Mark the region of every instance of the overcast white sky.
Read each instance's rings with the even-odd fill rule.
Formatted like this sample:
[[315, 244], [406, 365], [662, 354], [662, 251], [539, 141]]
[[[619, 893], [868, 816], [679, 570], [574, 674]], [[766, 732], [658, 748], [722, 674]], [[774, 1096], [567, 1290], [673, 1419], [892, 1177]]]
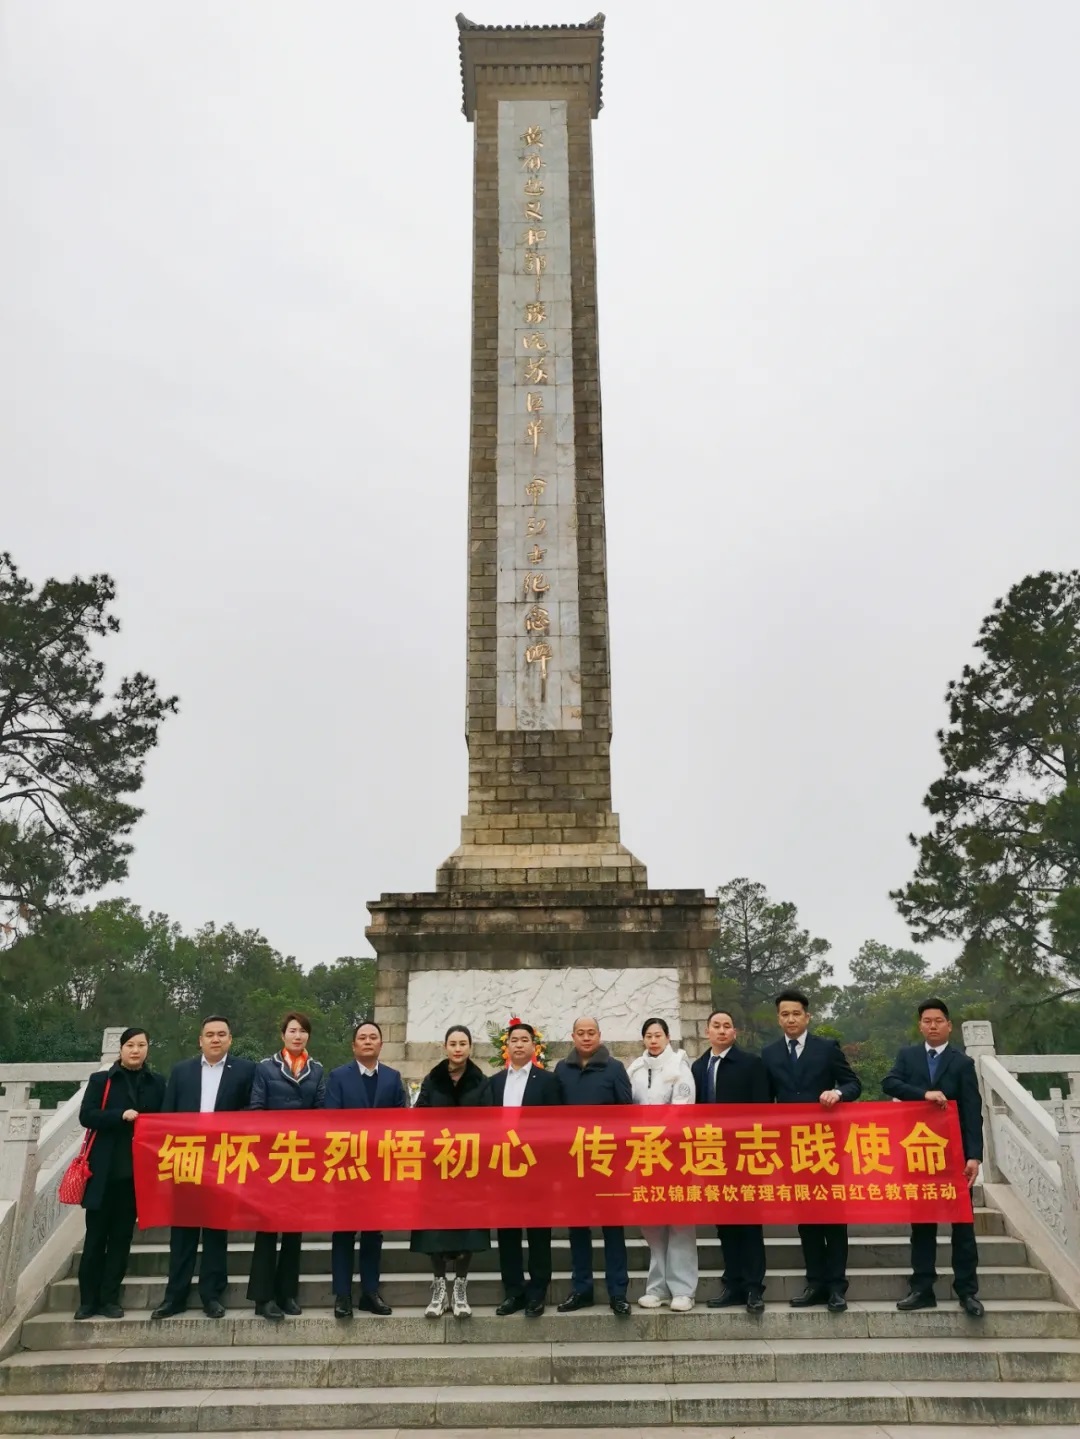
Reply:
[[[1080, 8], [1073, 0], [748, 0], [676, 5], [607, 0], [605, 107], [594, 129], [614, 694], [614, 788], [624, 836], [658, 886], [706, 886], [746, 873], [794, 903], [842, 969], [863, 939], [907, 940], [886, 892], [909, 877], [948, 679], [958, 674], [991, 601], [1030, 570], [1075, 567], [1080, 546], [1078, 371]], [[209, 919], [256, 927], [306, 965], [366, 949], [365, 901], [384, 891], [432, 889], [435, 868], [456, 845], [467, 791], [463, 717], [472, 130], [461, 115], [454, 0], [396, 5], [323, 0], [2, 0], [2, 544], [33, 579], [106, 569], [117, 579], [123, 632], [106, 650], [113, 676], [143, 667], [183, 701], [151, 760], [127, 894], [192, 926]], [[486, 23], [585, 21], [589, 6], [512, 0], [470, 0], [470, 18]]]

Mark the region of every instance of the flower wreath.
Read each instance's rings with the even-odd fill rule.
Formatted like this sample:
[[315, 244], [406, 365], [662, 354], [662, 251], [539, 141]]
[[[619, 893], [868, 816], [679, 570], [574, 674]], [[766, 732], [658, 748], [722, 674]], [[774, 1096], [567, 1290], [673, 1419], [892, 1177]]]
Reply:
[[[500, 1029], [493, 1024], [488, 1027], [489, 1038], [493, 1046], [493, 1053], [489, 1059], [490, 1064], [494, 1069], [506, 1068], [509, 1063], [507, 1043], [510, 1030], [523, 1022], [516, 1016], [511, 1018], [505, 1026]], [[533, 1062], [540, 1068], [546, 1068], [547, 1062], [546, 1044], [542, 1031], [535, 1028], [535, 1052]]]

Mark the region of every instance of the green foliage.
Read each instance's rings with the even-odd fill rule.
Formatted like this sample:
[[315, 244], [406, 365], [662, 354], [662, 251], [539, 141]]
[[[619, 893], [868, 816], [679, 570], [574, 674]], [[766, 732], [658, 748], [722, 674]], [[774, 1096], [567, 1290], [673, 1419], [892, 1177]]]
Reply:
[[961, 967], [974, 974], [991, 962], [1004, 962], [1016, 975], [1050, 974], [1080, 982], [1080, 572], [1030, 575], [1013, 588], [982, 623], [976, 645], [985, 657], [977, 667], [965, 665], [961, 678], [948, 686], [949, 727], [938, 735], [944, 773], [931, 787], [923, 803], [935, 818], [932, 832], [912, 841], [920, 853], [914, 879], [892, 895], [917, 940], [945, 937], [962, 939]]
[[104, 667], [92, 654], [92, 641], [118, 631], [119, 623], [108, 609], [115, 597], [114, 582], [105, 574], [67, 581], [46, 580], [38, 591], [19, 574], [9, 553], [0, 553], [0, 903], [23, 919], [125, 877], [131, 846], [127, 838], [142, 812], [129, 799], [142, 786], [144, 762], [165, 716], [177, 709], [176, 699], [160, 697], [154, 681], [140, 672], [121, 681], [113, 697], [107, 699], [102, 686]]
[[793, 984], [806, 990], [815, 1009], [824, 1011], [835, 991], [826, 983], [833, 971], [824, 958], [831, 946], [798, 926], [797, 908], [791, 903], [772, 903], [763, 884], [739, 877], [717, 889], [717, 939], [710, 952], [714, 1007], [729, 1008], [747, 1044], [774, 1037], [776, 1026], [774, 996], [779, 989]]
[[0, 1011], [0, 1057], [10, 1061], [97, 1058], [103, 1029], [111, 1025], [142, 1024], [151, 1036], [151, 1064], [164, 1071], [180, 1058], [196, 1052], [199, 1022], [208, 1013], [223, 1013], [232, 1021], [235, 1053], [258, 1060], [278, 1047], [280, 1019], [289, 1008], [307, 1012], [313, 1023], [312, 1052], [331, 1065], [347, 1060], [353, 1020], [371, 1012], [375, 962], [350, 956], [305, 974], [293, 958], [280, 955], [258, 931], [208, 924], [188, 936], [164, 915], [143, 911], [121, 898], [77, 912], [54, 912], [41, 916], [30, 932], [0, 953], [0, 987], [9, 998]]

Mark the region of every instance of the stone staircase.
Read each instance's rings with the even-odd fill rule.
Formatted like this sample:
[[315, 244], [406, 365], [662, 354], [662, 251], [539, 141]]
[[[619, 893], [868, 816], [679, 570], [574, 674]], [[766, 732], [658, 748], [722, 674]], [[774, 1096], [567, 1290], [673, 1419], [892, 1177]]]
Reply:
[[[688, 1315], [639, 1311], [620, 1321], [606, 1308], [600, 1247], [596, 1245], [597, 1307], [562, 1317], [550, 1309], [539, 1321], [493, 1315], [501, 1294], [495, 1250], [478, 1257], [470, 1288], [472, 1320], [424, 1319], [429, 1283], [425, 1257], [408, 1253], [407, 1235], [387, 1236], [382, 1292], [395, 1311], [388, 1319], [359, 1313], [350, 1324], [331, 1317], [328, 1236], [307, 1236], [300, 1298], [304, 1315], [275, 1325], [255, 1317], [244, 1296], [251, 1240], [234, 1238], [227, 1319], [210, 1321], [196, 1307], [188, 1316], [153, 1325], [148, 1311], [161, 1298], [167, 1261], [167, 1233], [138, 1235], [123, 1298], [126, 1319], [75, 1323], [76, 1281], [70, 1276], [51, 1285], [46, 1309], [22, 1326], [23, 1349], [0, 1364], [0, 1432], [37, 1435], [462, 1428], [480, 1429], [617, 1427], [624, 1432], [673, 1426], [868, 1425], [1075, 1425], [1080, 1417], [1080, 1312], [1054, 1299], [1048, 1274], [1031, 1264], [1023, 1243], [1008, 1236], [998, 1212], [979, 1207], [980, 1284], [988, 1315], [982, 1322], [968, 1319], [948, 1295], [948, 1247], [941, 1242], [939, 1309], [901, 1315], [893, 1304], [906, 1291], [907, 1236], [879, 1229], [852, 1228], [849, 1312], [794, 1311], [786, 1301], [803, 1284], [797, 1236], [783, 1229], [769, 1231], [768, 1302], [764, 1316], [699, 1307]], [[700, 1231], [701, 1299], [715, 1292], [722, 1263], [717, 1240]], [[647, 1250], [630, 1230], [631, 1300], [642, 1292]], [[568, 1241], [556, 1237], [554, 1300], [568, 1291]]]

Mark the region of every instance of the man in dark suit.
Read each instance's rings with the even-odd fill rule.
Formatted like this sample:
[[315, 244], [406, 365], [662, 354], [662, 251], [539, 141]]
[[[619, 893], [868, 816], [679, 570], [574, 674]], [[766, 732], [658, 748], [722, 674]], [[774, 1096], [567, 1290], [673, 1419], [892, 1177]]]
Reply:
[[[766, 1069], [760, 1057], [739, 1048], [734, 1020], [728, 1011], [716, 1010], [709, 1017], [706, 1033], [710, 1048], [691, 1065], [695, 1083], [697, 1104], [752, 1105], [770, 1103], [772, 1098]], [[716, 1226], [722, 1247], [725, 1266], [719, 1294], [706, 1302], [711, 1309], [745, 1304], [749, 1313], [763, 1313], [766, 1261], [762, 1225], [721, 1225]]]
[[[785, 1037], [765, 1047], [761, 1056], [768, 1072], [773, 1097], [777, 1103], [817, 1105], [829, 1113], [839, 1102], [852, 1102], [860, 1096], [862, 1086], [837, 1041], [809, 1035], [810, 1012], [808, 997], [801, 991], [789, 987], [775, 997], [779, 1025]], [[824, 1303], [833, 1314], [846, 1310], [848, 1232], [846, 1224], [802, 1224], [798, 1226], [806, 1271], [804, 1292], [790, 1299], [791, 1306], [799, 1308]]]
[[[882, 1090], [889, 1098], [911, 1101], [926, 1100], [944, 1110], [952, 1099], [957, 1102], [967, 1182], [970, 1188], [977, 1178], [983, 1154], [982, 1110], [975, 1062], [949, 1043], [952, 1027], [947, 1006], [938, 998], [929, 998], [919, 1005], [919, 1026], [923, 1040], [900, 1050], [892, 1068], [882, 1081]], [[909, 1295], [897, 1302], [897, 1308], [904, 1311], [935, 1307], [937, 1224], [912, 1224], [911, 1244], [912, 1272]], [[970, 1317], [982, 1318], [986, 1311], [977, 1296], [977, 1247], [973, 1223], [952, 1224], [953, 1287], [962, 1308]]]
[[[161, 1113], [224, 1112], [248, 1108], [256, 1065], [250, 1060], [228, 1057], [232, 1039], [230, 1021], [216, 1014], [203, 1020], [199, 1037], [200, 1057], [179, 1062], [172, 1070], [167, 1085]], [[158, 1321], [182, 1313], [186, 1308], [201, 1237], [202, 1253], [199, 1268], [199, 1293], [206, 1316], [217, 1319], [226, 1315], [222, 1299], [227, 1286], [227, 1231], [173, 1225], [170, 1236], [169, 1278], [161, 1304], [152, 1312], [151, 1318]]]
[[[408, 1098], [399, 1072], [379, 1062], [383, 1042], [381, 1028], [373, 1020], [360, 1022], [354, 1029], [353, 1046], [354, 1061], [333, 1070], [329, 1075], [325, 1099], [325, 1109], [408, 1108]], [[379, 1293], [382, 1232], [369, 1230], [360, 1234], [358, 1261], [361, 1291], [356, 1307], [380, 1316], [390, 1315], [392, 1310]], [[353, 1318], [352, 1288], [357, 1235], [355, 1231], [337, 1231], [332, 1234], [332, 1275], [336, 1318], [347, 1319]]]
[[[521, 1228], [501, 1228], [497, 1230], [500, 1269], [505, 1298], [494, 1312], [503, 1317], [524, 1309], [525, 1318], [539, 1318], [545, 1313], [544, 1301], [552, 1276], [551, 1227], [527, 1229], [529, 1277], [525, 1278]], [[519, 1020], [509, 1028], [507, 1038], [508, 1066], [488, 1079], [481, 1102], [488, 1106], [509, 1108], [563, 1105], [562, 1089], [554, 1074], [535, 1066], [535, 1032], [532, 1026]]]
[[[599, 1024], [595, 1017], [582, 1016], [575, 1020], [572, 1032], [573, 1047], [569, 1055], [558, 1063], [554, 1072], [566, 1105], [632, 1104], [634, 1098], [626, 1067], [602, 1045]], [[571, 1292], [557, 1307], [558, 1313], [569, 1313], [594, 1304], [594, 1287], [591, 1228], [583, 1226], [571, 1226], [568, 1231], [571, 1257]], [[604, 1225], [602, 1229], [605, 1261], [605, 1280], [611, 1309], [618, 1317], [629, 1317], [632, 1311], [626, 1297], [629, 1281], [624, 1227]]]

